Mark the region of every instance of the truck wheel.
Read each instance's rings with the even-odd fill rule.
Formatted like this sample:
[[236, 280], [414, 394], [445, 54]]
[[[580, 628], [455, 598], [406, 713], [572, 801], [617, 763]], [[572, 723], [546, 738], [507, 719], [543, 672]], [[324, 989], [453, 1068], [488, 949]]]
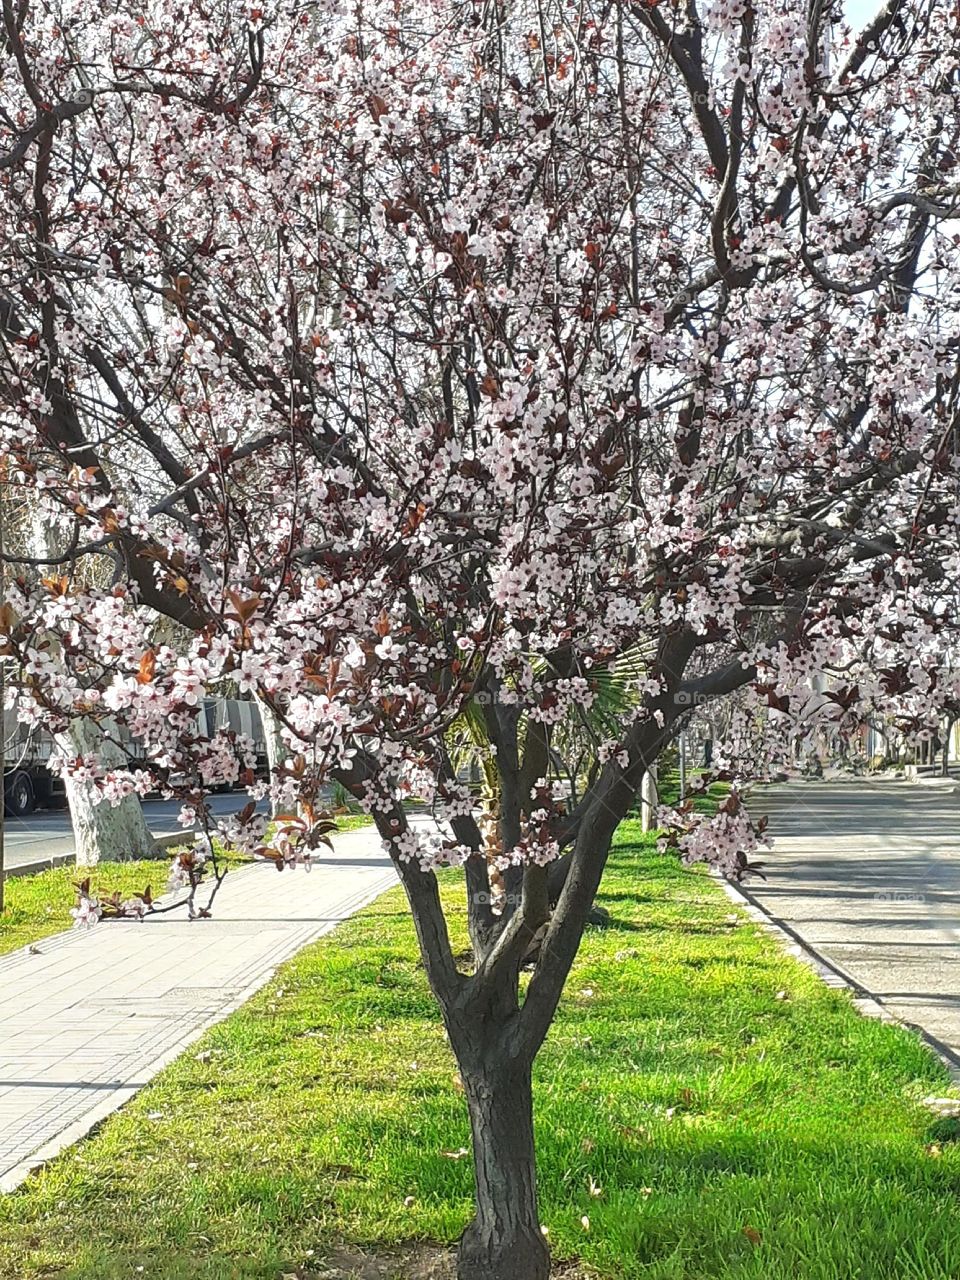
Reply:
[[6, 784], [4, 790], [5, 806], [8, 813], [14, 817], [26, 817], [33, 811], [35, 802], [34, 791], [30, 776], [25, 772], [18, 770]]

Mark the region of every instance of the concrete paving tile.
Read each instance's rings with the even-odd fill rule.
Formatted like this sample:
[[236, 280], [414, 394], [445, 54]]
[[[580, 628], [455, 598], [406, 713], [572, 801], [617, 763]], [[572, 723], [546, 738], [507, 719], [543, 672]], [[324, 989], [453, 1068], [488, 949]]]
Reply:
[[766, 880], [749, 879], [747, 893], [776, 922], [783, 925], [895, 1017], [922, 1030], [960, 1063], [960, 796], [955, 791], [899, 781], [797, 782], [753, 789], [748, 803], [752, 814], [767, 813], [773, 848], [760, 854]]
[[32, 1169], [87, 1133], [91, 1126], [120, 1106], [207, 1027], [228, 1014], [268, 980], [278, 964], [397, 881], [373, 830], [343, 834], [335, 844], [343, 860], [313, 871], [278, 874], [272, 867], [257, 865], [230, 872], [218, 896], [213, 920], [189, 922], [168, 914], [139, 924], [105, 923], [86, 933], [74, 932], [43, 940], [39, 957], [22, 950], [0, 960], [0, 1191], [12, 1190]]

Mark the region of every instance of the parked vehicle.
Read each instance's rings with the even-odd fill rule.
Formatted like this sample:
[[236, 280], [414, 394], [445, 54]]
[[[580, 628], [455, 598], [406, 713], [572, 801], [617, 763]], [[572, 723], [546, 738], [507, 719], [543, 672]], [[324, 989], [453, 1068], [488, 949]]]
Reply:
[[62, 807], [67, 803], [63, 781], [49, 770], [48, 763], [54, 748], [53, 740], [49, 735], [18, 722], [14, 712], [3, 712], [3, 793], [6, 813], [14, 817], [26, 817], [37, 807], [49, 808]]
[[[67, 804], [63, 781], [49, 769], [49, 760], [55, 749], [54, 740], [46, 731], [20, 723], [12, 710], [3, 713], [3, 793], [6, 812], [14, 817], [25, 817], [38, 808], [58, 808]], [[258, 771], [267, 771], [266, 740], [259, 710], [255, 702], [241, 699], [211, 698], [205, 700], [198, 712], [197, 727], [200, 734], [210, 736], [225, 728], [252, 738], [255, 745]], [[139, 754], [135, 741], [123, 732], [123, 738], [134, 760]]]

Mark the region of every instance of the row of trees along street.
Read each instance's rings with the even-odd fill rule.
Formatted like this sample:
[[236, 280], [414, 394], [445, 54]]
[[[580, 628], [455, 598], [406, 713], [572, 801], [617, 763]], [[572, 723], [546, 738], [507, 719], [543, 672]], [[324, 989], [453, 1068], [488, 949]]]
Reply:
[[[960, 129], [956, 0], [891, 0], [859, 31], [830, 0], [537, 3], [273, 4], [248, 9], [226, 1], [2, 0], [4, 73], [0, 85], [0, 446], [8, 489], [47, 529], [45, 545], [9, 548], [2, 621], [3, 651], [20, 674], [20, 714], [65, 736], [77, 722], [121, 725], [148, 747], [150, 780], [195, 807], [223, 780], [253, 780], [242, 742], [192, 733], [197, 699], [224, 681], [272, 709], [289, 757], [271, 781], [273, 804], [302, 816], [275, 836], [294, 858], [322, 840], [321, 789], [335, 780], [370, 811], [403, 881], [428, 977], [460, 1068], [472, 1124], [477, 1206], [459, 1247], [460, 1280], [543, 1280], [550, 1265], [537, 1207], [531, 1075], [594, 901], [614, 832], [648, 770], [695, 709], [736, 694], [713, 764], [736, 780], [788, 755], [824, 721], [841, 734], [881, 716], [918, 735], [958, 691], [946, 660], [957, 647]], [[711, 820], [679, 815], [674, 837], [683, 855], [740, 874], [757, 836], [736, 788]], [[468, 966], [453, 956], [434, 871], [461, 866], [474, 957]], [[91, 746], [81, 765], [108, 803], [141, 779]], [[484, 761], [489, 818], [479, 823], [456, 756], [469, 737]], [[226, 833], [237, 849], [264, 848], [264, 820], [250, 811]], [[426, 796], [441, 823], [437, 835], [410, 825], [402, 799]], [[829, 696], [810, 704], [810, 673], [827, 673]]]

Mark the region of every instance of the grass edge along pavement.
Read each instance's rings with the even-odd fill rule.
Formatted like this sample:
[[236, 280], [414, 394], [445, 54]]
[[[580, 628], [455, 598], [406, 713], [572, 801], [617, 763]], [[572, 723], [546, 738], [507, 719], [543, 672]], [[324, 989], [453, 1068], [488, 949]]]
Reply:
[[[535, 1075], [542, 1218], [558, 1257], [578, 1256], [601, 1275], [629, 1280], [793, 1280], [945, 1280], [960, 1273], [960, 1147], [920, 1103], [925, 1095], [946, 1090], [946, 1071], [912, 1033], [859, 1016], [846, 992], [830, 989], [731, 906], [707, 875], [683, 869], [628, 822], [620, 830], [601, 897], [613, 923], [588, 932]], [[0, 1275], [6, 1280], [110, 1280], [140, 1276], [162, 1280], [276, 1280], [280, 1275], [323, 1276], [323, 1250], [344, 1242], [386, 1250], [411, 1239], [453, 1241], [469, 1216], [471, 1185], [467, 1121], [452, 1062], [419, 961], [401, 890], [394, 890], [289, 963], [251, 1002], [214, 1029], [93, 1135], [0, 1202]], [[457, 948], [467, 949], [461, 885], [453, 872], [442, 877]]]
[[[22, 874], [15, 868], [8, 872], [4, 882], [5, 909], [0, 914], [0, 956], [72, 927], [71, 909], [75, 904], [74, 883], [89, 876], [94, 896], [118, 891], [124, 899], [149, 885], [157, 898], [166, 891], [170, 866], [179, 846], [162, 849], [156, 858], [101, 863], [92, 868], [80, 867], [72, 863]], [[338, 832], [366, 829], [373, 821], [365, 815], [347, 814], [337, 816]], [[231, 859], [231, 865], [242, 865], [243, 859]]]

